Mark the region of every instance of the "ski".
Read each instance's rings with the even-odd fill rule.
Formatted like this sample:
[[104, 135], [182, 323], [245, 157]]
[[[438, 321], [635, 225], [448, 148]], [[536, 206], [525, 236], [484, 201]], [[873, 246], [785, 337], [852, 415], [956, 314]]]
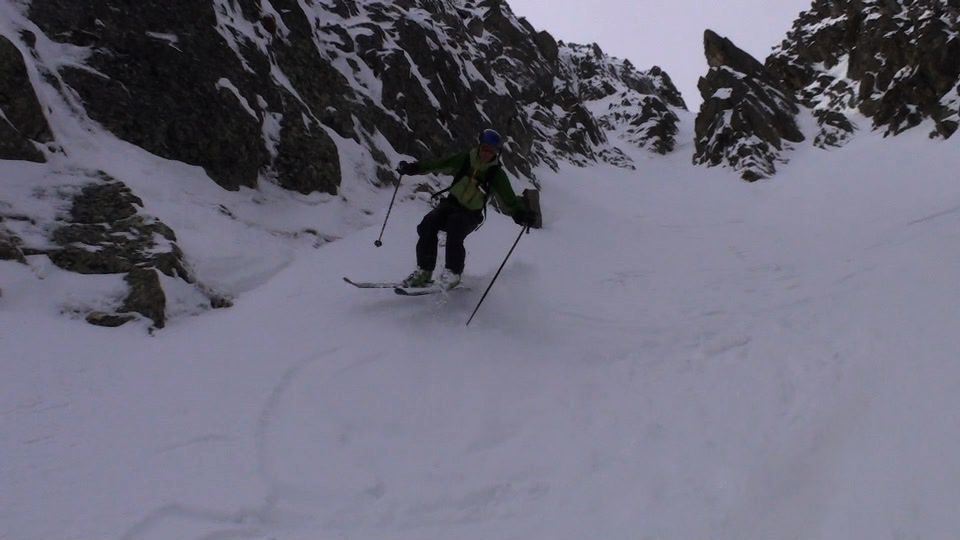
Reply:
[[360, 282], [354, 281], [346, 277], [342, 277], [345, 282], [358, 288], [368, 289], [373, 288], [380, 288], [393, 289], [396, 294], [404, 296], [420, 296], [441, 293], [445, 293], [453, 289], [458, 289], [469, 290], [469, 287], [457, 286], [449, 289], [435, 284], [428, 285], [427, 287], [404, 287], [401, 282]]
[[453, 290], [469, 290], [469, 288], [458, 286], [451, 288], [445, 288], [441, 286], [427, 286], [429, 287], [417, 288], [394, 287], [394, 292], [399, 295], [404, 296], [422, 296], [436, 294], [440, 293], [445, 294]]
[[352, 285], [358, 288], [395, 288], [402, 287], [402, 282], [356, 282], [346, 277], [343, 277], [343, 280], [347, 283]]

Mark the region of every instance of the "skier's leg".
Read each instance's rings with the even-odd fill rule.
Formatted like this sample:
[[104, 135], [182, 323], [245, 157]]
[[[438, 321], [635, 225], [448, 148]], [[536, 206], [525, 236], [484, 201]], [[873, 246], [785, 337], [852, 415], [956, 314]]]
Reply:
[[445, 260], [445, 267], [453, 273], [459, 275], [463, 273], [465, 262], [466, 251], [464, 245], [465, 238], [482, 222], [483, 216], [481, 211], [464, 211], [454, 212], [448, 217], [446, 230], [447, 234]]
[[419, 239], [416, 246], [417, 266], [422, 269], [431, 271], [435, 268], [437, 255], [438, 232], [442, 229], [447, 219], [448, 210], [446, 205], [442, 203], [425, 216], [417, 228]]

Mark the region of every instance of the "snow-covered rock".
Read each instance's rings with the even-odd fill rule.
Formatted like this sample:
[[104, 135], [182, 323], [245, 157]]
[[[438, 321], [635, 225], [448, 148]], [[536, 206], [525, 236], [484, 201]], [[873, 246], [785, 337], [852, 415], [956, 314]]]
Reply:
[[767, 60], [766, 66], [781, 78], [785, 85], [797, 94], [804, 105], [824, 114], [819, 117], [827, 139], [836, 126], [822, 120], [859, 111], [873, 120], [874, 127], [888, 134], [897, 134], [917, 126], [927, 119], [934, 120], [934, 135], [949, 138], [956, 130], [957, 101], [950, 98], [960, 81], [960, 7], [955, 0], [841, 0], [818, 0], [797, 19], [787, 37]]
[[726, 39], [709, 30], [704, 35], [706, 56], [711, 69], [698, 85], [704, 100], [696, 121], [696, 151], [693, 162], [711, 166], [728, 165], [741, 172], [742, 179], [751, 181], [772, 176], [776, 171], [775, 163], [784, 159], [781, 154], [789, 142], [802, 142], [805, 138], [798, 127], [796, 120], [799, 109], [792, 94], [784, 90], [777, 80], [770, 75], [761, 63]]
[[[87, 113], [111, 132], [158, 155], [202, 166], [223, 187], [255, 186], [262, 176], [301, 192], [338, 192], [343, 156], [336, 139], [348, 139], [366, 148], [379, 167], [374, 182], [387, 183], [398, 154], [420, 157], [468, 145], [481, 127], [493, 126], [511, 138], [507, 169], [530, 176], [535, 165], [560, 161], [593, 162], [607, 149], [605, 134], [580, 97], [568, 91], [581, 85], [576, 72], [566, 69], [570, 50], [515, 16], [503, 1], [407, 2], [341, 1], [303, 4], [287, 0], [213, 0], [205, 2], [138, 2], [135, 8], [118, 8], [106, 0], [78, 3], [59, 0], [35, 0], [26, 15], [51, 39], [76, 46], [83, 61], [51, 66], [80, 97]], [[656, 96], [661, 88], [673, 103], [682, 103], [667, 76], [645, 77], [628, 65], [620, 82], [616, 70], [604, 73], [620, 87], [637, 87], [640, 78], [646, 94]], [[615, 61], [603, 56], [594, 60], [600, 68]]]
[[[20, 247], [21, 240], [0, 224], [0, 260], [13, 260], [18, 262], [25, 263], [25, 258]], [[0, 219], [1, 224], [3, 219]]]
[[565, 78], [572, 83], [571, 91], [583, 100], [605, 130], [611, 132], [632, 145], [662, 154], [672, 152], [676, 146], [679, 119], [676, 110], [686, 111], [686, 105], [670, 78], [663, 70], [656, 66], [647, 71], [638, 71], [629, 60], [622, 60], [605, 55], [597, 44], [587, 46], [571, 44], [563, 47], [561, 54], [563, 70], [570, 75]]
[[[801, 13], [787, 36], [762, 66], [753, 59], [743, 59], [745, 53], [725, 54], [717, 38], [706, 39], [711, 71], [700, 83], [705, 102], [697, 123], [697, 163], [716, 165], [725, 164], [744, 171], [744, 178], [754, 179], [773, 175], [775, 162], [789, 160], [778, 138], [798, 142], [793, 122], [772, 121], [773, 117], [795, 116], [809, 113], [812, 119], [805, 137], [821, 149], [843, 146], [855, 135], [864, 116], [872, 120], [873, 128], [894, 136], [928, 121], [932, 137], [950, 138], [960, 124], [960, 5], [954, 0], [815, 0], [810, 9]], [[742, 59], [740, 67], [723, 66], [727, 56]], [[772, 129], [776, 123], [787, 130]]]

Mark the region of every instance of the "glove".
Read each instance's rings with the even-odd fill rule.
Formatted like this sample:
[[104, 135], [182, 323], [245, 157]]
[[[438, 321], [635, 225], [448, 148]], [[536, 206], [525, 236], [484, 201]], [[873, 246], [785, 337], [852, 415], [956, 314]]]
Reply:
[[398, 174], [407, 176], [420, 174], [420, 168], [418, 163], [412, 163], [405, 161], [401, 161], [395, 170]]
[[536, 222], [537, 217], [535, 213], [527, 209], [523, 209], [516, 212], [512, 217], [515, 223], [518, 225], [526, 227], [532, 227]]

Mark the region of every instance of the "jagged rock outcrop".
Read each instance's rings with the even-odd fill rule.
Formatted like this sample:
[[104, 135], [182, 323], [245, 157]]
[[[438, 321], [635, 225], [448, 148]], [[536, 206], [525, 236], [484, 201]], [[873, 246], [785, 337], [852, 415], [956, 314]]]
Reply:
[[582, 100], [597, 119], [603, 129], [636, 146], [662, 154], [672, 152], [676, 146], [679, 118], [674, 109], [686, 110], [686, 105], [669, 76], [657, 66], [646, 72], [638, 71], [629, 61], [612, 58], [604, 54], [598, 44], [588, 46], [578, 45], [566, 45], [561, 52], [563, 65], [572, 75], [565, 79], [572, 81], [571, 91]]
[[[195, 280], [177, 243], [176, 235], [165, 223], [145, 212], [143, 202], [126, 184], [102, 171], [79, 169], [34, 169], [28, 179], [11, 179], [7, 190], [0, 192], [0, 258], [26, 263], [31, 256], [45, 256], [60, 269], [85, 275], [121, 275], [127, 285], [126, 294], [90, 302], [84, 301], [64, 306], [64, 312], [85, 316], [89, 323], [107, 326], [117, 326], [140, 316], [150, 319], [155, 328], [162, 328], [166, 321], [166, 295], [162, 281], [176, 284], [182, 298], [188, 298], [195, 311], [226, 306], [230, 301], [219, 297]], [[19, 202], [23, 212], [16, 211], [16, 205], [8, 201]]]
[[4, 227], [2, 223], [2, 218], [0, 218], [0, 260], [11, 260], [26, 264], [26, 260], [20, 247], [22, 240]]
[[818, 138], [828, 144], [842, 141], [851, 133], [850, 112], [858, 111], [871, 118], [876, 129], [881, 129], [887, 134], [897, 134], [917, 126], [927, 118], [935, 122], [934, 136], [950, 137], [958, 127], [957, 115], [960, 108], [957, 89], [960, 84], [960, 3], [956, 0], [818, 0], [796, 20], [786, 39], [765, 63], [803, 103], [815, 111], [823, 129]]
[[22, 55], [15, 45], [0, 34], [0, 159], [23, 160], [37, 162], [46, 162], [44, 155], [37, 147], [38, 144], [52, 142], [53, 136], [28, 76]]
[[130, 312], [137, 313], [153, 321], [156, 328], [161, 328], [165, 327], [166, 297], [158, 275], [157, 271], [151, 268], [134, 267], [124, 278], [129, 288], [129, 293], [123, 302], [119, 312]]
[[[777, 138], [795, 142], [800, 139], [794, 122], [785, 119], [796, 114], [795, 102], [810, 113], [819, 125], [812, 144], [822, 148], [843, 146], [858, 129], [853, 117], [861, 114], [872, 119], [873, 128], [893, 136], [929, 120], [933, 127], [932, 137], [950, 138], [960, 125], [960, 0], [817, 0], [796, 21], [787, 37], [762, 66], [740, 53], [727, 54], [728, 46], [708, 31], [707, 54], [712, 70], [700, 83], [705, 102], [697, 121], [697, 153], [694, 162], [712, 165], [727, 164], [744, 171], [744, 178], [753, 179], [773, 174], [775, 161], [785, 159]], [[729, 68], [730, 61], [740, 64], [740, 68]]]
[[63, 248], [53, 252], [49, 256], [58, 267], [83, 274], [103, 274], [128, 272], [138, 267], [156, 267], [171, 277], [177, 277], [189, 282], [193, 279], [184, 267], [180, 250], [177, 246], [174, 231], [155, 218], [139, 214], [137, 207], [143, 204], [125, 185], [107, 176], [105, 182], [87, 185], [73, 200], [69, 221], [55, 230], [51, 238]]
[[[57, 67], [64, 80], [81, 98], [88, 114], [115, 134], [158, 155], [202, 166], [223, 188], [254, 186], [260, 178], [269, 178], [292, 190], [338, 192], [345, 141], [357, 144], [379, 166], [370, 181], [389, 182], [393, 165], [388, 157], [398, 152], [421, 158], [471, 144], [478, 128], [492, 124], [511, 138], [506, 168], [529, 177], [541, 162], [554, 167], [559, 159], [591, 163], [609, 154], [605, 130], [573, 88], [580, 85], [566, 69], [564, 46], [515, 16], [502, 0], [419, 1], [387, 2], [340, 0], [330, 3], [299, 3], [292, 0], [146, 0], [133, 7], [106, 0], [77, 3], [65, 0], [33, 0], [27, 14], [50, 38], [90, 49], [85, 68], [68, 64]], [[619, 114], [634, 121], [636, 143], [664, 152], [672, 149], [670, 107], [683, 106], [676, 90], [659, 68], [647, 75], [628, 65], [603, 76], [637, 92]], [[597, 58], [600, 69], [611, 59]]]
[[156, 327], [161, 328], [165, 325], [165, 294], [155, 271], [193, 284], [194, 279], [186, 268], [173, 231], [154, 217], [142, 214], [139, 209], [144, 204], [127, 186], [102, 172], [94, 174], [99, 181], [86, 185], [74, 196], [69, 213], [64, 223], [54, 230], [51, 238], [60, 247], [48, 252], [51, 261], [62, 269], [83, 274], [125, 274], [130, 291], [119, 312], [138, 312], [152, 320]]
[[796, 124], [796, 116], [799, 112], [795, 99], [764, 67], [761, 63], [726, 39], [709, 30], [704, 35], [706, 56], [711, 69], [698, 85], [704, 100], [696, 121], [696, 150], [693, 162], [710, 166], [728, 165], [741, 172], [742, 179], [752, 181], [771, 176], [776, 172], [775, 163], [784, 159], [781, 155], [785, 142], [802, 142], [805, 138]]
[[[217, 3], [188, 1], [148, 1], [120, 6], [110, 0], [95, 0], [80, 3], [63, 0], [40, 0], [30, 3], [29, 17], [52, 39], [91, 49], [86, 68], [66, 64], [58, 70], [67, 84], [78, 93], [88, 114], [116, 135], [157, 155], [202, 166], [213, 179], [227, 189], [256, 185], [259, 174], [277, 160], [286, 163], [298, 161], [287, 155], [290, 144], [299, 149], [310, 146], [317, 165], [310, 171], [287, 168], [279, 180], [305, 192], [316, 190], [335, 191], [339, 174], [334, 146], [328, 135], [317, 125], [302, 127], [302, 113], [306, 112], [297, 99], [271, 80], [269, 61], [256, 53], [253, 43], [242, 42], [243, 49], [232, 50], [217, 31], [230, 34], [229, 20], [242, 14], [228, 11], [229, 2]], [[297, 131], [297, 143], [277, 144], [285, 141], [276, 128], [278, 114], [283, 115], [285, 129]], [[306, 58], [303, 69], [315, 68], [318, 85], [326, 80], [320, 63]], [[258, 25], [251, 30], [264, 34], [264, 30]], [[256, 22], [253, 10], [246, 13]]]

